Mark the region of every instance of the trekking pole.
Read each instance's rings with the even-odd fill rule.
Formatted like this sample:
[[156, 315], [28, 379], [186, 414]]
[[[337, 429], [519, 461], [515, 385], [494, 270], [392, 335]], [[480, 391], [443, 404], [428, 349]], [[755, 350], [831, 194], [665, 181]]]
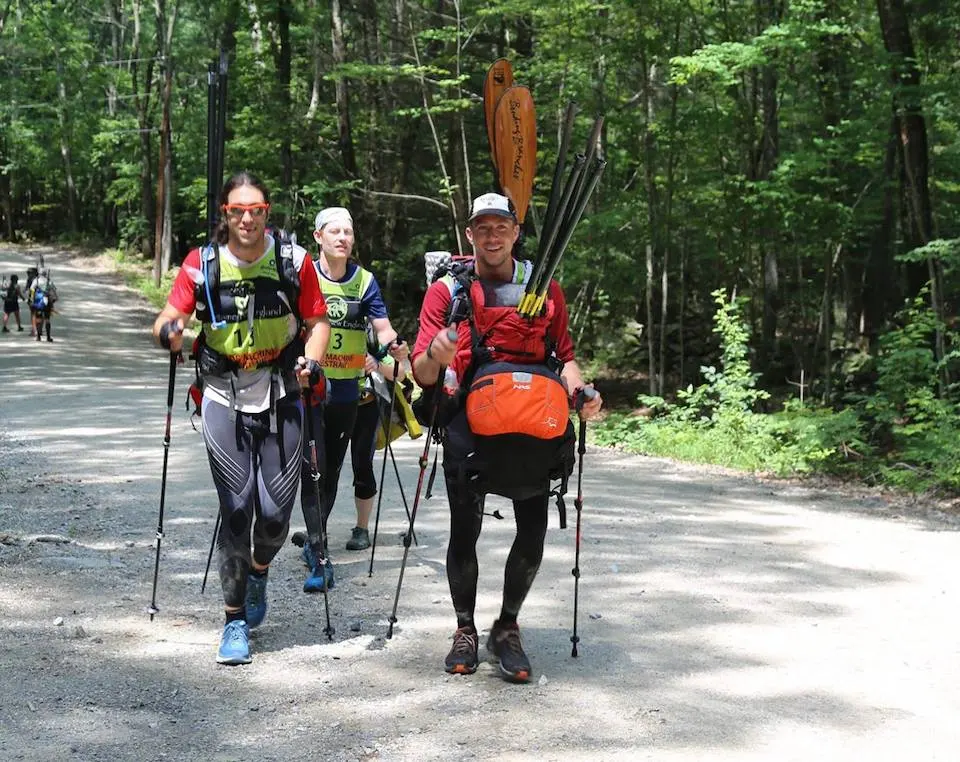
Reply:
[[[396, 459], [392, 449], [392, 446], [388, 444], [387, 447], [397, 482], [405, 512], [409, 522], [410, 512], [406, 499]], [[413, 533], [413, 542], [416, 546], [419, 544], [415, 533]]]
[[207, 94], [207, 230], [208, 240], [212, 240], [217, 225], [217, 195], [222, 178], [216, 174], [217, 150], [217, 137], [216, 133], [218, 121], [217, 114], [217, 69], [215, 64], [208, 64]]
[[[309, 443], [311, 479], [316, 503], [321, 513], [320, 520], [320, 536], [321, 554], [317, 561], [326, 567], [327, 540], [325, 524], [322, 514], [321, 494], [319, 484], [320, 478], [314, 425], [312, 413], [312, 402], [313, 392], [308, 386], [305, 391], [306, 408], [304, 412], [307, 423], [307, 430]], [[323, 631], [331, 642], [336, 629], [331, 626], [327, 585], [324, 584], [323, 593], [326, 625]], [[309, 536], [305, 541], [310, 542]]]
[[[429, 451], [433, 436], [433, 431], [443, 393], [445, 367], [441, 366], [439, 370], [426, 435], [426, 440], [423, 451], [419, 460], [420, 471], [409, 522], [408, 530], [403, 539], [404, 548], [392, 612], [389, 618], [389, 624], [387, 638], [392, 638], [394, 626], [398, 620], [396, 616], [402, 584], [410, 547], [412, 541], [413, 529], [418, 509], [426, 470], [429, 459]], [[447, 334], [450, 341], [456, 341], [456, 331], [452, 328], [447, 328]]]
[[161, 546], [163, 534], [163, 524], [169, 449], [171, 437], [171, 427], [176, 367], [181, 356], [179, 352], [170, 351], [170, 355], [165, 432], [163, 442], [164, 449], [158, 521], [156, 536], [156, 547], [151, 602], [147, 610], [151, 622], [159, 610], [156, 602]]
[[219, 187], [223, 180], [225, 156], [225, 136], [227, 109], [228, 55], [226, 49], [221, 46], [219, 53], [219, 61], [217, 75], [217, 111], [215, 167], [216, 171], [215, 178], [216, 189], [219, 193]]
[[221, 519], [221, 514], [218, 508], [218, 510], [213, 533], [208, 554], [208, 557], [201, 588], [201, 594], [204, 594], [212, 559], [212, 557], [219, 531]]
[[[378, 536], [378, 527], [385, 480], [385, 473], [388, 456], [392, 463], [408, 522], [410, 518], [410, 511], [405, 496], [399, 471], [389, 438], [389, 431], [392, 424], [392, 418], [395, 396], [398, 392], [398, 384], [395, 378], [392, 387], [392, 395], [386, 421], [383, 417], [376, 398], [373, 403], [377, 405], [378, 421], [384, 433], [385, 442], [383, 463], [381, 468], [380, 483], [375, 520], [374, 533], [371, 548], [371, 554], [368, 577], [372, 577], [375, 552]], [[414, 544], [419, 545], [417, 538], [414, 532], [413, 537]]]
[[[572, 645], [571, 657], [578, 657], [578, 644], [580, 639], [577, 633], [579, 583], [580, 575], [580, 569], [579, 565], [581, 536], [581, 520], [583, 503], [582, 486], [583, 464], [586, 447], [586, 421], [581, 418], [579, 422], [578, 441], [578, 460], [577, 493], [575, 505], [577, 515], [575, 543], [575, 564], [572, 572], [575, 582], [573, 620], [573, 633], [570, 638]], [[593, 399], [597, 393], [595, 389], [586, 386], [577, 396], [575, 403], [575, 409], [579, 412], [587, 399]]]
[[[212, 241], [215, 235], [219, 214], [217, 203], [220, 185], [222, 180], [225, 144], [224, 138], [226, 111], [227, 59], [226, 52], [221, 48], [218, 67], [216, 61], [208, 65], [207, 94], [207, 241]], [[200, 593], [204, 593], [221, 522], [221, 515], [218, 509]]]
[[375, 390], [373, 403], [377, 408], [378, 421], [383, 432], [385, 444], [379, 486], [379, 491], [375, 516], [374, 534], [372, 543], [368, 577], [372, 577], [381, 506], [384, 490], [384, 483], [390, 438], [390, 432], [397, 388], [396, 378], [394, 378], [386, 420], [382, 416]]

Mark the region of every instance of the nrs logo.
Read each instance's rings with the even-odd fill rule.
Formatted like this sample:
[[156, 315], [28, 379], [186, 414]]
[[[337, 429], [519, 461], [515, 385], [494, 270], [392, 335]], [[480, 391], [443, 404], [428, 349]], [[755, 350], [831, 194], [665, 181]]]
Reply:
[[326, 296], [326, 301], [328, 317], [332, 323], [341, 321], [347, 316], [348, 310], [348, 304], [340, 295]]
[[521, 390], [528, 391], [532, 388], [530, 384], [522, 384], [514, 383], [512, 387], [515, 390]]

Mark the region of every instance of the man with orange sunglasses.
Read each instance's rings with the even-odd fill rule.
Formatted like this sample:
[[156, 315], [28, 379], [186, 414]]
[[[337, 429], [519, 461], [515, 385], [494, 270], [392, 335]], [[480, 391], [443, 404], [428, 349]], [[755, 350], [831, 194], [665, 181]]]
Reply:
[[[203, 433], [220, 506], [219, 567], [226, 621], [217, 656], [218, 663], [232, 665], [250, 663], [249, 629], [262, 623], [266, 613], [266, 584], [269, 565], [285, 541], [300, 479], [300, 459], [303, 448], [303, 411], [300, 386], [309, 386], [315, 398], [324, 395], [326, 384], [321, 367], [330, 333], [326, 306], [311, 259], [302, 247], [283, 245], [266, 231], [270, 193], [261, 181], [246, 172], [232, 176], [220, 192], [221, 218], [213, 243], [189, 253], [172, 287], [167, 304], [156, 319], [152, 332], [162, 346], [175, 353], [181, 350], [183, 328], [194, 312], [203, 326], [197, 350], [203, 388], [201, 410]], [[215, 265], [220, 277], [210, 275]]]

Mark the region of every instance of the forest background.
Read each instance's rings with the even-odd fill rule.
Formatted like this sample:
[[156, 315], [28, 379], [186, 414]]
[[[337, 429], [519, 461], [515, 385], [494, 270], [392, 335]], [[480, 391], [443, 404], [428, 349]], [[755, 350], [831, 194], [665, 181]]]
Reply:
[[[599, 148], [608, 168], [557, 274], [569, 299], [573, 336], [616, 408], [595, 431], [596, 440], [650, 453], [775, 473], [836, 473], [917, 490], [957, 491], [960, 467], [952, 451], [960, 430], [956, 293], [960, 252], [960, 4], [954, 0], [608, 0], [207, 0], [0, 0], [0, 234], [8, 241], [55, 240], [109, 246], [150, 263], [160, 289], [188, 250], [203, 242], [206, 226], [207, 70], [223, 50], [229, 63], [225, 171], [252, 170], [272, 187], [272, 219], [308, 242], [315, 212], [325, 205], [348, 205], [354, 214], [359, 259], [378, 275], [395, 325], [412, 337], [424, 283], [423, 252], [465, 247], [462, 230], [472, 197], [495, 187], [481, 105], [482, 78], [493, 59], [506, 56], [538, 105], [539, 175], [533, 205], [545, 208], [563, 111], [569, 100], [580, 105], [574, 145], [584, 145], [595, 113], [606, 117]], [[527, 215], [527, 252], [535, 252], [536, 226]]]

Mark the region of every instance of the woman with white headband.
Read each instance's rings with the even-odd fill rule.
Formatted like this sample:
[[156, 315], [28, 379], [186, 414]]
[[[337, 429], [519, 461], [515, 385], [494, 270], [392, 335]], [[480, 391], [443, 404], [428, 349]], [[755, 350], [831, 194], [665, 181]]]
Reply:
[[[327, 306], [331, 329], [330, 339], [324, 362], [324, 372], [330, 384], [330, 391], [324, 407], [316, 407], [307, 413], [314, 416], [315, 430], [323, 425], [325, 458], [320, 506], [315, 505], [315, 494], [310, 480], [309, 453], [305, 453], [302, 475], [301, 500], [308, 536], [301, 555], [310, 570], [303, 588], [305, 592], [321, 592], [334, 586], [334, 569], [320, 537], [326, 537], [326, 524], [335, 502], [339, 475], [356, 421], [361, 380], [364, 376], [367, 351], [366, 328], [369, 320], [380, 344], [388, 348], [395, 361], [402, 362], [410, 352], [405, 342], [397, 342], [397, 334], [390, 323], [380, 289], [373, 274], [350, 259], [355, 241], [352, 216], [345, 207], [327, 207], [316, 215], [314, 237], [319, 247], [319, 255], [314, 262]], [[359, 550], [369, 546], [367, 526], [372, 498], [358, 501], [358, 519], [347, 548]]]

